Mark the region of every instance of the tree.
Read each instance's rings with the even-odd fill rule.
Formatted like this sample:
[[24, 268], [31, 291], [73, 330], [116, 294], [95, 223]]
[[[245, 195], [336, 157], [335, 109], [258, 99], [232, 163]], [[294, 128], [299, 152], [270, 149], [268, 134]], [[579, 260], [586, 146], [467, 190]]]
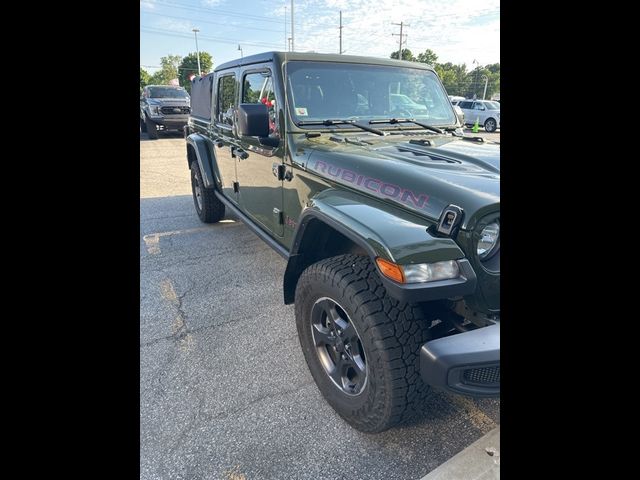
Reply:
[[[475, 95], [481, 99], [484, 92], [485, 81], [484, 76], [487, 76], [487, 82], [486, 99], [490, 99], [492, 95], [500, 92], [500, 63], [490, 64], [483, 67], [479, 66], [471, 72], [467, 72], [466, 64], [455, 65], [450, 62], [444, 63], [437, 63], [438, 57], [434, 51], [428, 49], [414, 57], [412, 53], [409, 49], [403, 49], [402, 54], [403, 60], [413, 61], [432, 65], [442, 82], [446, 90], [448, 95], [463, 96], [471, 98]], [[398, 59], [398, 52], [394, 51], [389, 57], [393, 59]]]
[[[191, 74], [198, 75], [198, 66], [197, 53], [190, 53], [183, 58], [179, 68], [179, 77], [180, 85], [186, 88], [190, 94], [191, 84], [188, 79]], [[201, 71], [204, 73], [208, 73], [213, 65], [213, 62], [211, 54], [207, 52], [200, 52], [200, 61]]]
[[161, 70], [152, 75], [153, 84], [168, 85], [171, 80], [178, 78], [178, 67], [181, 63], [182, 57], [178, 55], [169, 55], [160, 59], [161, 65]]
[[151, 75], [148, 82], [148, 85], [164, 85], [168, 84], [168, 80], [165, 80], [163, 73], [161, 70], [160, 70]]
[[428, 64], [431, 65], [436, 65], [436, 64], [438, 57], [431, 49], [427, 49], [422, 53], [418, 54], [418, 55], [415, 60], [415, 61]]
[[150, 84], [149, 79], [150, 81], [150, 76], [148, 72], [141, 67], [140, 68], [140, 94], [142, 94], [142, 90], [146, 85]]
[[[416, 60], [412, 53], [409, 49], [402, 49], [402, 60], [415, 61], [417, 61]], [[390, 56], [391, 59], [398, 59], [398, 51], [394, 51]]]

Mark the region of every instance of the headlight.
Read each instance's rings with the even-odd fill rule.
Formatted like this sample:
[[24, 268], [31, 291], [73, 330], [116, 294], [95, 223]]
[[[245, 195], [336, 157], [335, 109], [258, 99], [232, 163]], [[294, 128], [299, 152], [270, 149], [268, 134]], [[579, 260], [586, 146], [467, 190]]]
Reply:
[[440, 280], [457, 278], [459, 275], [459, 270], [458, 263], [454, 260], [450, 260], [430, 264], [424, 263], [426, 264], [403, 265], [402, 268], [403, 269], [406, 283], [413, 283], [428, 282]]
[[459, 264], [454, 260], [443, 261], [434, 263], [430, 263], [403, 265], [396, 264], [378, 257], [376, 262], [382, 274], [387, 277], [399, 283], [414, 283], [431, 282], [439, 280], [452, 279], [460, 276]]
[[160, 115], [160, 106], [152, 105], [150, 107], [150, 111], [152, 115]]
[[477, 253], [481, 260], [487, 260], [494, 253], [498, 250], [499, 244], [499, 238], [500, 228], [499, 223], [493, 222], [485, 227], [480, 234], [480, 238], [477, 245]]

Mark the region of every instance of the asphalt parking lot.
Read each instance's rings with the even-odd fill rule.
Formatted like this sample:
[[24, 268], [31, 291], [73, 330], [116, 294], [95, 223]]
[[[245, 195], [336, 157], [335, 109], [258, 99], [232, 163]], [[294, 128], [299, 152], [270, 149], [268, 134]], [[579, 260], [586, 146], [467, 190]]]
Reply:
[[[160, 134], [160, 140], [148, 140], [145, 133], [140, 136], [140, 474], [141, 479], [419, 479], [500, 424], [499, 399], [474, 400], [443, 393], [433, 393], [423, 416], [414, 423], [376, 435], [364, 434], [352, 429], [328, 406], [315, 386], [298, 343], [293, 307], [282, 304], [282, 279], [286, 262], [232, 215], [216, 225], [202, 225], [194, 211], [184, 140], [180, 134]], [[499, 142], [499, 133], [487, 134], [477, 134]]]

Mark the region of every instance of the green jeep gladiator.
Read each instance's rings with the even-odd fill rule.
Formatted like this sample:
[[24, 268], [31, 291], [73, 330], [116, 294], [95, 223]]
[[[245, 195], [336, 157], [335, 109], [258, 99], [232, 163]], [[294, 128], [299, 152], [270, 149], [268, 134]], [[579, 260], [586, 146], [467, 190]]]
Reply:
[[294, 303], [299, 340], [310, 371], [325, 400], [350, 424], [361, 431], [380, 432], [408, 419], [423, 409], [425, 397], [432, 387], [470, 396], [499, 396], [500, 386], [500, 198], [499, 144], [464, 136], [458, 119], [434, 70], [425, 64], [378, 58], [308, 53], [268, 52], [228, 62], [192, 82], [192, 110], [185, 132], [188, 165], [190, 169], [195, 210], [204, 223], [221, 221], [227, 208], [287, 261], [283, 284], [284, 304]]

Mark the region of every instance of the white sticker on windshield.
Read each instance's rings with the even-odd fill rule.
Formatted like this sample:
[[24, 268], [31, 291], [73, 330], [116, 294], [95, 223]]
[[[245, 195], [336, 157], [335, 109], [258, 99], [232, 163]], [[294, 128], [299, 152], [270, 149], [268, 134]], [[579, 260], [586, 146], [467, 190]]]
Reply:
[[296, 110], [296, 115], [301, 116], [308, 116], [308, 113], [306, 108], [304, 107], [296, 107], [295, 112]]

